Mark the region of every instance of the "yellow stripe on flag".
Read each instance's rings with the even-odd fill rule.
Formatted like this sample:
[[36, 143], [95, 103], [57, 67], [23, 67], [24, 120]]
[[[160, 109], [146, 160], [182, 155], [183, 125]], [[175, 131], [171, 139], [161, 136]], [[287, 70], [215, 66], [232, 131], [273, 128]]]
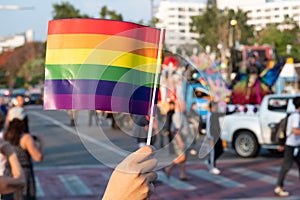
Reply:
[[134, 69], [146, 72], [152, 73], [156, 73], [156, 67], [157, 59], [141, 56], [135, 54], [124, 52], [113, 51], [109, 50], [95, 49], [47, 49], [46, 58], [46, 64], [95, 64], [111, 66], [115, 66]]

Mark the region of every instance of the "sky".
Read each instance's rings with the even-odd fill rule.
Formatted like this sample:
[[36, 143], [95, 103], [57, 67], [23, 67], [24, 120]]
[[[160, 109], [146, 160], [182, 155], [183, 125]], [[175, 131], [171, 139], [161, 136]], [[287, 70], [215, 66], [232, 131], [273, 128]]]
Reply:
[[[27, 10], [0, 10], [0, 22], [1, 26], [0, 31], [0, 36], [12, 36], [16, 34], [20, 34], [24, 33], [29, 29], [33, 30], [34, 34], [34, 41], [45, 41], [47, 36], [47, 31], [48, 21], [53, 18], [52, 11], [53, 13], [53, 4], [57, 3], [61, 4], [62, 0], [27, 0], [23, 1], [19, 0], [0, 0], [0, 6], [13, 5], [26, 6], [33, 7], [33, 9]], [[145, 23], [148, 22], [151, 16], [150, 9], [151, 11], [151, 0], [66, 0], [76, 8], [80, 10], [81, 14], [87, 14], [93, 17], [99, 17], [99, 13], [102, 6], [106, 6], [110, 9], [122, 14], [124, 20], [127, 21], [137, 22], [142, 19]], [[154, 0], [154, 3], [157, 4], [159, 0]]]

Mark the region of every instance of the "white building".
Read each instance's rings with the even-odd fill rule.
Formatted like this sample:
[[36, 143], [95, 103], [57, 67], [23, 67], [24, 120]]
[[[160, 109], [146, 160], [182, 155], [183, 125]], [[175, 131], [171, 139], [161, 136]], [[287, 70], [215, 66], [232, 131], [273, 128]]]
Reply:
[[283, 25], [279, 28], [284, 28], [285, 24], [282, 24], [287, 16], [295, 21], [300, 27], [300, 0], [250, 0], [252, 1], [244, 0], [237, 1], [235, 0], [218, 0], [217, 3], [219, 8], [222, 9], [228, 8], [235, 9], [239, 8], [245, 12], [249, 12], [248, 17], [249, 17], [248, 24], [250, 25], [254, 25], [256, 30], [258, 31], [265, 27], [269, 24], [278, 23]]
[[[206, 10], [206, 3], [200, 3], [204, 1], [195, 1], [191, 2], [185, 1], [160, 0], [160, 3], [155, 12], [155, 17], [159, 19], [157, 26], [159, 28], [165, 28], [167, 31], [165, 44], [171, 49], [176, 49], [179, 45], [186, 44], [194, 44], [195, 42], [194, 38], [199, 38], [198, 34], [190, 32], [190, 28], [191, 16], [200, 15]], [[282, 23], [287, 15], [299, 24], [300, 27], [300, 0], [225, 0], [217, 0], [217, 5], [219, 9], [224, 9], [226, 8], [235, 9], [239, 8], [244, 11], [249, 13], [248, 15], [249, 19], [248, 23], [255, 26], [255, 30], [259, 31], [267, 25], [273, 23]], [[283, 23], [282, 27], [284, 27]]]
[[194, 38], [198, 38], [198, 34], [190, 32], [191, 16], [199, 15], [205, 11], [206, 5], [205, 3], [201, 3], [184, 1], [179, 2], [168, 0], [161, 0], [159, 5], [156, 10], [155, 17], [159, 19], [159, 21], [156, 25], [157, 28], [165, 28], [166, 30], [165, 43], [169, 49], [176, 49], [178, 45], [187, 44], [196, 44]]
[[13, 36], [4, 36], [0, 37], [0, 53], [2, 53], [4, 51], [15, 49], [15, 48], [23, 45], [27, 42], [31, 42], [33, 39], [33, 31], [31, 30], [27, 30], [25, 34], [20, 34]]

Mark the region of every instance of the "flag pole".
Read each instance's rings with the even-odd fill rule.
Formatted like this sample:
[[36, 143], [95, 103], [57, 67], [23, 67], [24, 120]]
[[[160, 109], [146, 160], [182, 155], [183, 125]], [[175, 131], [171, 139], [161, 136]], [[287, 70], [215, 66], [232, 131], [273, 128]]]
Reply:
[[[157, 88], [156, 85], [158, 85], [158, 77], [161, 63], [161, 59], [157, 59], [156, 65], [156, 69], [154, 81], [154, 86], [153, 90], [151, 103], [150, 110], [150, 116], [148, 132], [146, 145], [151, 145], [151, 140], [153, 127], [154, 117], [154, 104], [156, 96], [156, 92]], [[158, 57], [162, 57], [163, 42], [163, 38], [165, 33], [165, 29], [161, 29], [159, 40], [158, 53]]]

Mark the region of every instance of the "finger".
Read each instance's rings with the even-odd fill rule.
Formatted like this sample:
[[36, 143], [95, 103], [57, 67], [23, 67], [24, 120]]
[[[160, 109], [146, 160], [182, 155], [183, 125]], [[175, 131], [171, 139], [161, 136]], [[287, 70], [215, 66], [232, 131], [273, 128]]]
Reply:
[[149, 172], [143, 175], [145, 177], [145, 181], [149, 183], [154, 182], [158, 177], [157, 173], [153, 171], [151, 172]]
[[145, 173], [153, 171], [155, 167], [156, 167], [158, 162], [156, 158], [150, 158], [152, 159], [145, 160], [142, 162], [138, 163], [139, 173]]
[[149, 199], [150, 197], [155, 191], [155, 187], [153, 183], [149, 183]]
[[154, 155], [154, 148], [151, 146], [145, 146], [141, 148], [137, 150], [137, 151], [130, 155], [130, 159], [131, 159], [133, 163], [140, 163], [146, 161], [144, 160], [152, 159]]

